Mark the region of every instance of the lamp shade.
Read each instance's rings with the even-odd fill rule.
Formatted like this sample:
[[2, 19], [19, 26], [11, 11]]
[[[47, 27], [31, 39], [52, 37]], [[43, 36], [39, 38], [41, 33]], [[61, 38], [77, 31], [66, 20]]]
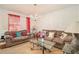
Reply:
[[79, 21], [77, 22], [70, 23], [70, 26], [69, 24], [65, 30], [65, 32], [74, 33], [79, 33]]

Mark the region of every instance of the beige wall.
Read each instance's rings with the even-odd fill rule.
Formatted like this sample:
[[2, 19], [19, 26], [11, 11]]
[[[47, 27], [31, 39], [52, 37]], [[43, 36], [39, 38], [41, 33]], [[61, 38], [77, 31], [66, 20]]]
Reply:
[[38, 18], [39, 22], [38, 20], [38, 25], [37, 29], [40, 30], [44, 29], [55, 30], [65, 30], [68, 26], [69, 24], [70, 26], [71, 22], [73, 22], [77, 20], [78, 20], [78, 9], [79, 7], [77, 6], [74, 6], [70, 7], [59, 10], [52, 12], [47, 13], [49, 14], [40, 15], [42, 16], [39, 20]]
[[[44, 29], [48, 29], [52, 30], [50, 29], [57, 30], [65, 30], [68, 26], [69, 24], [70, 26], [71, 22], [79, 21], [79, 6], [74, 6], [66, 8], [59, 10], [57, 10], [53, 12], [48, 12], [50, 13], [39, 15], [42, 16], [37, 18], [37, 23], [34, 22], [34, 18], [31, 18], [31, 29], [34, 27], [36, 27], [38, 31]], [[24, 29], [22, 30], [26, 29], [26, 16], [28, 15], [24, 15], [16, 12], [10, 11], [4, 9], [0, 9], [0, 35], [3, 35], [1, 34], [8, 30], [8, 14], [14, 14], [22, 16], [20, 17], [21, 21], [21, 30]]]

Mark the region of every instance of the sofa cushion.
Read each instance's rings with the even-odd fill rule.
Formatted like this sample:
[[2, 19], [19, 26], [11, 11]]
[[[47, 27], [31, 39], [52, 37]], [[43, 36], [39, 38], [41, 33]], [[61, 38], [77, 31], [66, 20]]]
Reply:
[[27, 36], [27, 32], [28, 31], [24, 30], [22, 31], [21, 32], [22, 37], [23, 36]]
[[23, 38], [21, 37], [16, 37], [12, 40], [16, 41], [14, 40], [19, 40]]
[[62, 32], [61, 31], [57, 31], [54, 33], [54, 37], [61, 37], [62, 36]]
[[12, 40], [14, 41], [26, 39], [29, 37], [27, 36], [22, 36], [20, 37], [16, 37]]
[[55, 37], [57, 38], [54, 38], [53, 42], [55, 42], [59, 44], [63, 44], [64, 42], [63, 43], [64, 40], [58, 37], [59, 38]]
[[16, 32], [15, 31], [11, 31], [10, 33], [9, 31], [9, 35], [14, 36], [12, 37], [16, 37]]
[[14, 31], [8, 31], [3, 34], [7, 35], [11, 35], [10, 36], [16, 37], [16, 32]]
[[66, 36], [64, 39], [65, 42], [71, 42], [73, 38], [72, 36]]
[[10, 35], [9, 31], [7, 31], [3, 34], [6, 35]]

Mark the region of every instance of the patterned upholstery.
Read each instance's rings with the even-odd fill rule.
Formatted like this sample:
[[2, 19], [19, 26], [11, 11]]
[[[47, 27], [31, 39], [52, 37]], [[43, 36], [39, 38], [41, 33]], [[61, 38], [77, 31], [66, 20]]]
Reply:
[[8, 31], [4, 33], [6, 34], [4, 35], [10, 35], [14, 37], [16, 37], [16, 31]]
[[72, 36], [67, 36], [64, 38], [64, 42], [71, 42], [73, 38]]
[[18, 32], [21, 32], [21, 36], [20, 37], [16, 37], [16, 31], [8, 31], [4, 33], [5, 37], [6, 46], [4, 47], [9, 47], [15, 45], [25, 42], [29, 41], [30, 36], [29, 35], [25, 35], [27, 34], [26, 30], [23, 30]]
[[58, 37], [62, 36], [62, 32], [57, 31], [54, 33], [54, 37]]
[[53, 42], [60, 43], [58, 44], [63, 44], [64, 42], [63, 43], [64, 40], [58, 37], [54, 38]]

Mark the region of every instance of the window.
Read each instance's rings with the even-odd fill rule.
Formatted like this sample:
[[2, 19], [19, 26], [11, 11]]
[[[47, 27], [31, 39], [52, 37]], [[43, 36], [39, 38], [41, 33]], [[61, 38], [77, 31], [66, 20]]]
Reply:
[[20, 16], [16, 15], [8, 14], [8, 31], [19, 31], [20, 29]]
[[27, 32], [30, 33], [30, 17], [26, 17], [26, 22]]

